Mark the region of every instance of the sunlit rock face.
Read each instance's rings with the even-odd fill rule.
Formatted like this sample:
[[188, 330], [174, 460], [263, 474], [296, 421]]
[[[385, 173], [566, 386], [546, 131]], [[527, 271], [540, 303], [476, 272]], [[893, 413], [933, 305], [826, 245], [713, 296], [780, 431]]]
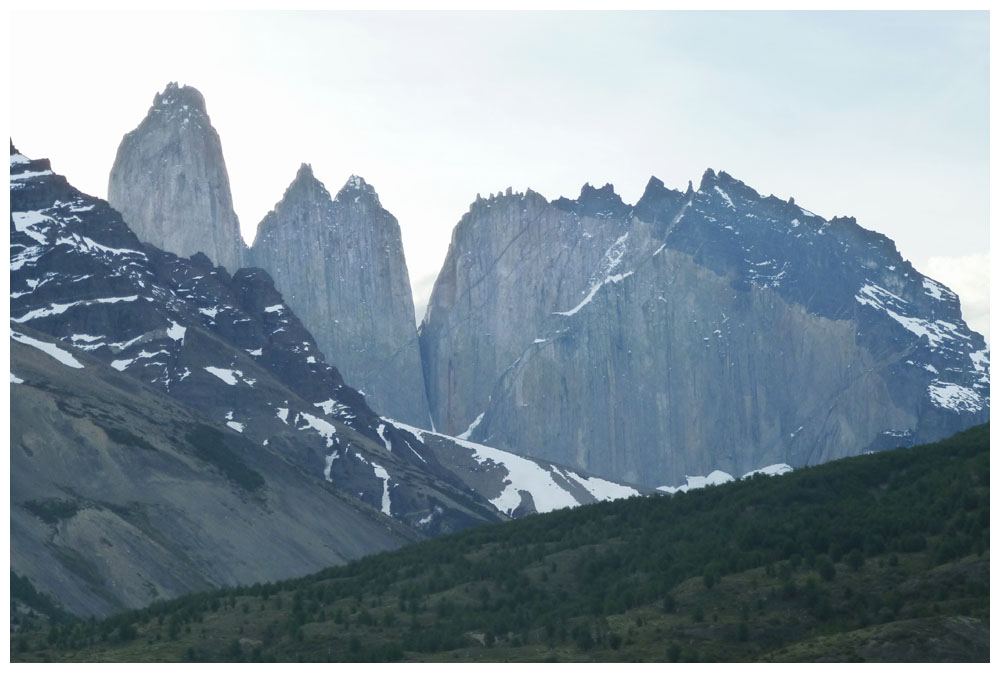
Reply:
[[397, 219], [382, 207], [375, 189], [361, 178], [353, 175], [334, 198], [314, 175], [310, 166], [304, 163], [280, 202], [260, 223], [251, 253], [253, 264], [268, 269], [281, 293], [316, 338], [320, 348], [328, 360], [335, 363], [348, 384], [364, 392], [369, 405], [383, 415], [420, 427], [430, 427], [429, 413], [423, 381], [410, 283]]
[[624, 204], [611, 187], [584, 187], [579, 199], [549, 201], [532, 191], [478, 198], [457, 226], [421, 330], [421, 349], [431, 411], [439, 430], [498, 447], [514, 449], [614, 479], [652, 486], [682, 484], [687, 476], [719, 470], [738, 475], [765, 465], [784, 463], [798, 467], [858, 453], [934, 440], [989, 419], [989, 353], [982, 336], [966, 327], [955, 293], [917, 272], [886, 237], [860, 227], [852, 218], [823, 219], [786, 200], [763, 196], [731, 176], [709, 170], [697, 190], [674, 191], [653, 177], [637, 205]]
[[202, 94], [192, 87], [169, 83], [163, 92], [157, 94], [144, 120], [122, 139], [109, 179], [108, 200], [122, 215], [139, 239], [184, 257], [201, 252], [231, 273], [246, 265], [247, 251], [233, 207], [229, 181], [219, 137], [211, 124]]

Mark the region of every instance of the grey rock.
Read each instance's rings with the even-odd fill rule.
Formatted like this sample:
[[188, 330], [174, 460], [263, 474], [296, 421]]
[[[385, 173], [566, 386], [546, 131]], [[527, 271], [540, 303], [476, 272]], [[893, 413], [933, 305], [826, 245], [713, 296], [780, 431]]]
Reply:
[[251, 251], [253, 263], [268, 270], [281, 294], [314, 336], [327, 361], [334, 362], [348, 384], [364, 392], [368, 405], [383, 415], [421, 427], [428, 427], [430, 415], [423, 383], [411, 290], [397, 219], [382, 207], [376, 191], [361, 178], [353, 175], [333, 199], [308, 164], [303, 164], [278, 205], [261, 221]]
[[108, 200], [122, 215], [139, 238], [169, 252], [185, 257], [201, 252], [232, 273], [246, 265], [247, 251], [233, 207], [231, 192], [219, 136], [211, 124], [202, 95], [195, 88], [170, 82], [162, 93], [156, 95], [145, 119], [122, 139], [109, 179]]
[[600, 219], [557, 208], [539, 194], [530, 190], [525, 193], [477, 199], [456, 227], [445, 263], [436, 281], [420, 331], [420, 341], [427, 392], [436, 429], [448, 435], [462, 434], [488, 407], [493, 387], [504, 371], [515, 362], [538, 335], [538, 328], [556, 307], [573, 306], [578, 293], [610, 244], [625, 232], [623, 221]]
[[935, 440], [989, 418], [989, 356], [985, 341], [962, 322], [958, 298], [949, 289], [914, 270], [886, 237], [861, 228], [852, 218], [822, 219], [789, 202], [761, 195], [726, 174], [707, 171], [698, 190], [671, 191], [654, 178], [635, 207], [624, 205], [611, 188], [584, 187], [579, 199], [549, 202], [533, 192], [478, 199], [459, 223], [419, 334], [431, 411], [439, 431], [457, 435], [474, 425], [470, 439], [624, 481], [652, 486], [681, 484], [687, 475], [703, 475], [717, 469], [736, 475], [778, 462], [798, 467], [858, 453]]

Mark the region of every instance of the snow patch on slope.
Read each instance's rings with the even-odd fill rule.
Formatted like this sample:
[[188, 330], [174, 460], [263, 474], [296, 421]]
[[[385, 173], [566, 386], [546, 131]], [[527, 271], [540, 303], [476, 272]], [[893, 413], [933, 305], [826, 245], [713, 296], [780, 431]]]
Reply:
[[909, 307], [909, 302], [883, 288], [873, 285], [864, 285], [854, 299], [859, 303], [882, 311], [909, 331], [918, 336], [926, 336], [931, 347], [936, 348], [941, 346], [945, 342], [960, 338], [967, 339], [964, 335], [960, 334], [956, 325], [943, 320], [931, 321], [907, 316], [902, 313]]
[[659, 486], [657, 490], [672, 494], [679, 492], [685, 492], [690, 490], [703, 488], [709, 486], [720, 485], [734, 480], [733, 476], [721, 470], [716, 470], [705, 476], [686, 476], [687, 483], [677, 487]]
[[556, 480], [566, 482], [575, 481], [599, 500], [605, 500], [631, 496], [638, 493], [633, 489], [596, 478], [583, 478], [568, 471], [564, 473], [554, 466], [548, 468], [530, 459], [508, 452], [454, 437], [421, 429], [387, 418], [382, 419], [414, 435], [422, 442], [427, 435], [443, 438], [469, 450], [473, 458], [482, 466], [497, 465], [506, 471], [502, 493], [490, 500], [491, 504], [500, 511], [509, 515], [522, 504], [521, 490], [529, 493], [537, 512], [542, 513], [581, 504], [574, 495]]
[[340, 453], [338, 449], [333, 452], [325, 457], [324, 477], [328, 482], [332, 482], [331, 472], [333, 463], [336, 460], [340, 458]]
[[790, 465], [783, 463], [770, 465], [744, 474], [741, 479], [746, 479], [757, 474], [761, 474], [769, 476], [778, 476], [793, 471]]
[[175, 341], [179, 341], [183, 344], [187, 328], [174, 321], [171, 321], [171, 325], [167, 330], [167, 336]]
[[627, 498], [640, 495], [639, 491], [631, 487], [602, 479], [598, 477], [583, 477], [571, 471], [559, 472], [584, 487], [597, 501], [607, 501]]
[[[716, 470], [705, 476], [687, 476], [685, 484], [676, 487], [660, 486], [656, 490], [670, 494], [719, 485], [734, 481], [734, 476], [720, 470]], [[741, 479], [745, 479], [756, 474], [763, 474], [771, 476], [778, 476], [793, 471], [792, 467], [783, 463], [771, 465], [746, 473]]]
[[239, 370], [226, 369], [208, 366], [203, 369], [217, 377], [227, 384], [233, 386], [237, 384], [239, 378], [242, 378], [242, 372]]
[[718, 186], [714, 186], [714, 190], [721, 195], [727, 204], [731, 209], [736, 210], [736, 208], [732, 200], [728, 194], [724, 190]]
[[11, 218], [17, 232], [24, 233], [37, 242], [44, 245], [48, 242], [44, 234], [36, 229], [37, 225], [49, 223], [59, 225], [56, 220], [43, 214], [39, 211], [25, 211], [21, 212], [11, 212]]
[[304, 412], [301, 412], [297, 415], [296, 422], [300, 419], [306, 423], [305, 427], [298, 429], [312, 429], [325, 439], [327, 448], [332, 447], [335, 440], [336, 428], [330, 423], [320, 418]]
[[954, 383], [945, 382], [935, 379], [927, 389], [932, 401], [936, 406], [957, 412], [977, 412], [983, 408], [983, 399], [978, 393], [971, 389]]
[[26, 171], [16, 174], [10, 174], [10, 180], [11, 182], [27, 180], [32, 178], [53, 175], [52, 170], [46, 170], [42, 171]]
[[623, 274], [610, 275], [598, 283], [592, 286], [587, 296], [575, 307], [565, 312], [554, 312], [553, 315], [569, 316], [573, 316], [591, 301], [599, 289], [605, 285], [611, 283], [619, 283], [634, 273], [630, 271]]
[[375, 475], [383, 481], [383, 491], [381, 505], [381, 510], [386, 516], [391, 516], [391, 503], [389, 491], [389, 474], [383, 467], [377, 464], [372, 461], [371, 464], [373, 467]]
[[124, 297], [115, 297], [101, 298], [90, 300], [81, 300], [65, 304], [53, 303], [45, 308], [41, 308], [30, 311], [20, 318], [11, 318], [12, 321], [20, 323], [27, 322], [39, 318], [62, 314], [69, 309], [79, 305], [85, 306], [94, 304], [107, 303], [132, 302], [138, 300], [138, 294]]
[[377, 428], [377, 433], [380, 438], [388, 451], [392, 453], [392, 448], [391, 441], [385, 436], [384, 431], [386, 426], [383, 424], [379, 424]]
[[[481, 412], [477, 417], [468, 427], [464, 432], [456, 436], [457, 439], [468, 440], [473, 432], [479, 425], [485, 416], [485, 412]], [[536, 338], [535, 344], [539, 342]]]
[[924, 277], [922, 284], [927, 294], [937, 300], [941, 300], [945, 298], [947, 294], [949, 299], [955, 295], [943, 285], [929, 278]]
[[977, 373], [982, 374], [982, 376], [978, 379], [978, 383], [989, 384], [989, 377], [987, 373], [987, 369], [990, 363], [989, 350], [988, 348], [971, 353], [969, 356]]
[[70, 353], [53, 344], [35, 339], [26, 335], [11, 330], [11, 338], [19, 342], [33, 347], [45, 353], [58, 361], [62, 364], [72, 368], [84, 368], [84, 366]]

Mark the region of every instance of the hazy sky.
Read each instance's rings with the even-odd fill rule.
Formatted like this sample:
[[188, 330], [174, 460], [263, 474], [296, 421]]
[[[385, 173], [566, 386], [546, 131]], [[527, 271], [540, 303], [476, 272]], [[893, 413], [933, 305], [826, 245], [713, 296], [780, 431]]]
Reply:
[[988, 335], [989, 169], [989, 22], [987, 13], [756, 12], [530, 13], [137, 13], [60, 11], [11, 13], [11, 138], [27, 156], [51, 158], [55, 169], [84, 191], [103, 197], [120, 138], [142, 120], [156, 94], [172, 79], [200, 89], [221, 139], [244, 236], [251, 243], [257, 224], [279, 199], [303, 161], [334, 194], [353, 172], [365, 177], [400, 223], [419, 319], [456, 224], [477, 194], [530, 187], [550, 199], [577, 196], [583, 183], [613, 183], [626, 202], [637, 200], [651, 174], [678, 189], [698, 180], [707, 167], [726, 171], [763, 193], [789, 198], [821, 216], [854, 215], [862, 226], [887, 234], [916, 267], [959, 291], [969, 324]]

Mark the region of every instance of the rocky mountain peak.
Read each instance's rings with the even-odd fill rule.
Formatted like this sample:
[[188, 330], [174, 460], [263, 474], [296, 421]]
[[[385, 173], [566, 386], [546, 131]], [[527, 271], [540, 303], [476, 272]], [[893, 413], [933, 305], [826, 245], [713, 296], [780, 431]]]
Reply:
[[599, 188], [595, 188], [588, 182], [583, 185], [578, 199], [572, 200], [562, 197], [552, 202], [553, 205], [561, 210], [571, 211], [581, 216], [595, 217], [605, 219], [626, 216], [631, 210], [631, 206], [623, 202], [620, 196], [616, 193], [612, 184], [608, 183]]
[[[743, 182], [724, 171], [715, 171], [709, 167], [704, 173], [697, 193], [707, 196], [708, 199], [717, 203], [730, 211], [744, 210], [749, 207], [758, 205], [763, 199], [757, 191]], [[787, 203], [782, 201], [783, 208]]]
[[662, 180], [661, 180], [655, 176], [650, 176], [644, 191], [644, 196], [651, 193], [655, 193], [664, 190], [665, 186]]
[[170, 82], [163, 92], [157, 94], [147, 115], [137, 127], [123, 137], [109, 178], [108, 201], [117, 209], [140, 239], [175, 254], [189, 256], [200, 251], [232, 273], [246, 263], [247, 251], [233, 207], [231, 191], [219, 136], [210, 123], [202, 94], [192, 87]]
[[624, 203], [621, 198], [615, 191], [612, 184], [606, 183], [603, 187], [595, 188], [588, 183], [582, 187], [578, 201], [580, 214], [603, 218], [610, 218], [624, 215], [631, 209], [629, 205]]
[[599, 188], [595, 188], [588, 182], [582, 186], [580, 195], [578, 201], [583, 202], [599, 199], [604, 200], [615, 200], [622, 201], [615, 191], [614, 187], [611, 183], [607, 183], [603, 186]]
[[315, 179], [311, 164], [307, 163], [302, 163], [299, 168], [296, 174], [296, 180], [303, 179]]
[[679, 204], [690, 196], [690, 182], [689, 186], [689, 193], [685, 194], [675, 190], [667, 188], [662, 181], [654, 176], [651, 176], [642, 196], [636, 204], [634, 210], [636, 216], [650, 222], [656, 221], [661, 213], [674, 210]]
[[198, 113], [208, 116], [204, 96], [195, 88], [187, 85], [179, 86], [177, 82], [169, 82], [163, 92], [158, 92], [154, 97], [151, 112], [183, 112]]
[[353, 174], [333, 199], [307, 163], [302, 165], [280, 202], [259, 224], [251, 252], [253, 264], [267, 270], [289, 305], [316, 336], [319, 348], [340, 370], [349, 384], [364, 391], [371, 406], [394, 419], [426, 426], [429, 420], [416, 339], [412, 298], [398, 223], [394, 217], [382, 207], [375, 189], [359, 176]]
[[312, 206], [319, 205], [326, 208], [332, 200], [329, 192], [323, 183], [315, 177], [311, 165], [307, 163], [302, 163], [299, 168], [294, 178], [287, 188], [278, 207], [287, 207], [295, 203], [308, 204]]
[[381, 209], [381, 204], [377, 193], [373, 186], [368, 183], [360, 176], [352, 174], [338, 193], [334, 200], [339, 201], [343, 200], [347, 203], [359, 203], [363, 200], [368, 201]]
[[744, 189], [749, 189], [743, 182], [735, 178], [730, 174], [724, 170], [716, 171], [711, 168], [707, 168], [702, 176], [700, 185], [698, 191], [702, 192], [706, 192], [710, 190], [714, 187], [719, 187], [725, 189], [731, 188]]

